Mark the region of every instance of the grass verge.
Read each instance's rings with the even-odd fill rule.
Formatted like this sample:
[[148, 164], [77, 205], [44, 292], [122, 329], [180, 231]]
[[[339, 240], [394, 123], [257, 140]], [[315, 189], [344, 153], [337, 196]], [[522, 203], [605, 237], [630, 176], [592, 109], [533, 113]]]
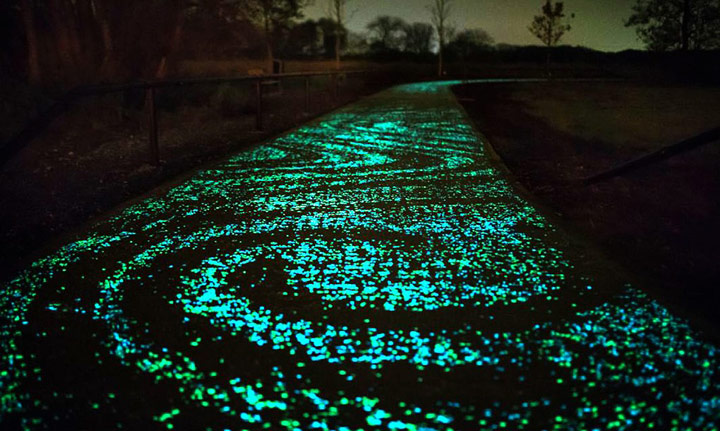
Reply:
[[715, 308], [720, 301], [720, 201], [720, 143], [716, 143], [604, 183], [586, 187], [580, 180], [630, 159], [720, 125], [720, 89], [709, 87], [654, 86], [631, 83], [572, 83], [550, 82], [539, 84], [471, 85], [457, 87], [456, 92], [481, 131], [485, 134], [508, 167], [525, 187], [591, 241], [597, 243], [606, 254], [646, 280], [647, 286], [670, 303], [676, 303], [692, 315], [720, 327], [720, 317]]

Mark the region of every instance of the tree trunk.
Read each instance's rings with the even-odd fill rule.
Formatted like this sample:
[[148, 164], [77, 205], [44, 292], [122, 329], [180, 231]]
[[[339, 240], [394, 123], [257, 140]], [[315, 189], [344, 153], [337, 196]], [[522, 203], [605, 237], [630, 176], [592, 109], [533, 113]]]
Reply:
[[[336, 30], [335, 41], [335, 55], [336, 69], [340, 71], [341, 65], [341, 56], [340, 52], [341, 48], [341, 39], [340, 30], [339, 28]], [[339, 24], [338, 24], [338, 28], [341, 25]]]
[[334, 0], [333, 6], [334, 4], [335, 26], [335, 57], [336, 69], [340, 71], [341, 65], [341, 37], [343, 30], [343, 4], [345, 0]]
[[552, 78], [551, 67], [551, 53], [552, 47], [547, 45], [546, 50], [546, 74], [548, 78]]
[[264, 33], [266, 48], [266, 74], [272, 74], [274, 70], [274, 58], [272, 38], [272, 29], [271, 27], [270, 16], [266, 14], [269, 13], [267, 10], [264, 19]]
[[682, 36], [682, 45], [681, 49], [684, 51], [688, 51], [690, 47], [690, 31], [691, 9], [690, 0], [684, 0], [683, 4], [681, 38]]
[[38, 54], [38, 45], [34, 17], [34, 11], [31, 0], [21, 0], [21, 12], [25, 30], [27, 49], [28, 73], [28, 77], [29, 83], [35, 85], [40, 83], [40, 70]]
[[55, 31], [55, 42], [57, 49], [58, 59], [60, 64], [62, 77], [67, 81], [71, 81], [76, 80], [77, 66], [73, 52], [73, 44], [71, 40], [69, 17], [65, 8], [65, 4], [64, 0], [51, 0], [50, 7], [52, 19], [52, 23]]
[[274, 70], [274, 56], [272, 44], [271, 40], [268, 38], [266, 38], [266, 56], [267, 74], [273, 74]]
[[96, 15], [100, 31], [103, 47], [102, 60], [99, 69], [99, 75], [101, 79], [112, 78], [111, 67], [114, 55], [114, 45], [112, 33], [108, 16], [108, 11], [104, 8], [108, 7], [103, 4], [97, 6]]
[[66, 17], [67, 29], [72, 50], [72, 54], [76, 67], [76, 73], [82, 76], [77, 76], [81, 81], [85, 80], [88, 70], [86, 58], [81, 43], [79, 28], [78, 26], [77, 3], [69, 0], [65, 0], [63, 9]]
[[184, 10], [180, 1], [175, 1], [176, 12], [175, 23], [173, 27], [173, 32], [169, 41], [165, 48], [155, 73], [155, 79], [163, 79], [167, 77], [169, 68], [169, 63], [176, 52], [178, 51], [182, 38], [184, 22]]
[[438, 76], [441, 77], [443, 76], [443, 51], [442, 47], [439, 48], [438, 59]]
[[[177, 9], [173, 29], [173, 33], [170, 39], [165, 46], [156, 70], [154, 76], [155, 80], [161, 80], [167, 77], [169, 68], [168, 64], [172, 56], [175, 54], [179, 47], [181, 41], [184, 22], [184, 12], [181, 1], [177, 0], [173, 3]], [[151, 91], [146, 91], [145, 106], [151, 107], [152, 100], [150, 100], [152, 96]]]
[[75, 18], [75, 36], [77, 40], [76, 47], [85, 77], [87, 82], [96, 80], [98, 67], [102, 58], [101, 47], [97, 36], [99, 28], [95, 15], [94, 8], [91, 0], [74, 0]]
[[444, 45], [444, 38], [442, 34], [445, 30], [441, 27], [439, 33], [440, 34], [439, 39], [438, 62], [438, 75], [439, 77], [443, 77], [443, 72], [444, 66], [443, 61], [444, 61], [443, 57]]

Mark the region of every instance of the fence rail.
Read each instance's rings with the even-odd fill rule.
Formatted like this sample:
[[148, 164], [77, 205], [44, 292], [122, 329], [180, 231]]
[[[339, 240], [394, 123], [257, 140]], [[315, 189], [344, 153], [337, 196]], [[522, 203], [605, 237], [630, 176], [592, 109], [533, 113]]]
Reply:
[[585, 185], [591, 185], [617, 177], [661, 161], [692, 150], [697, 148], [720, 140], [720, 126], [693, 137], [674, 144], [622, 164], [606, 171], [587, 178], [583, 181]]
[[155, 165], [160, 165], [159, 151], [156, 94], [158, 89], [198, 85], [227, 84], [247, 82], [255, 84], [256, 118], [255, 126], [257, 130], [263, 130], [263, 85], [280, 81], [286, 79], [305, 79], [305, 95], [304, 102], [306, 111], [309, 111], [310, 86], [308, 81], [314, 77], [330, 77], [332, 81], [332, 90], [333, 98], [337, 100], [339, 93], [339, 77], [348, 75], [369, 74], [373, 70], [337, 70], [324, 72], [306, 72], [227, 77], [156, 80], [152, 80], [115, 84], [108, 84], [90, 85], [77, 87], [69, 91], [27, 123], [25, 127], [11, 138], [0, 146], [0, 166], [5, 164], [34, 139], [44, 132], [53, 120], [59, 117], [64, 113], [75, 103], [84, 98], [134, 90], [144, 90], [146, 94], [146, 103], [148, 119], [148, 135], [150, 162]]

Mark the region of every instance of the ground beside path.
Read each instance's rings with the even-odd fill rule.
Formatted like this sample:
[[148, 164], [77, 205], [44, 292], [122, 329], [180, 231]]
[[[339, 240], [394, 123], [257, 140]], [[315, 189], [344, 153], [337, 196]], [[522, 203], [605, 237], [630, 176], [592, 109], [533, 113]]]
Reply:
[[716, 246], [720, 235], [720, 143], [714, 143], [600, 184], [583, 186], [581, 179], [719, 126], [720, 89], [712, 87], [675, 86], [626, 82], [546, 82], [548, 83], [462, 86], [455, 89], [469, 113], [518, 180], [535, 196], [563, 216], [563, 222], [574, 224], [577, 230], [634, 273], [648, 278], [645, 283], [670, 303], [684, 309], [686, 314], [702, 318], [720, 328], [717, 306], [720, 301], [720, 249]]
[[571, 239], [514, 188], [483, 149], [483, 143], [445, 82], [399, 86], [361, 101], [203, 171], [166, 192], [159, 192], [97, 224], [71, 243], [34, 264], [0, 290], [0, 391], [2, 428], [181, 429], [311, 429], [470, 430], [716, 429], [720, 416], [719, 350], [685, 322], [633, 287], [614, 268]]
[[[157, 111], [160, 167], [150, 163], [147, 112], [144, 93], [131, 91], [81, 99], [74, 103], [13, 158], [0, 167], [0, 281], [7, 281], [8, 277], [40, 255], [39, 249], [46, 248], [59, 237], [75, 230], [128, 200], [143, 195], [169, 180], [202, 166], [224, 160], [227, 156], [269, 139], [334, 109], [390, 86], [395, 78], [391, 75], [381, 80], [375, 75], [350, 75], [340, 82], [337, 97], [333, 96], [327, 76], [309, 79], [307, 104], [305, 79], [286, 79], [280, 92], [276, 86], [266, 87], [263, 98], [263, 131], [256, 130], [256, 90], [253, 83], [219, 84], [198, 84], [157, 90]], [[24, 123], [10, 121], [14, 128]]]

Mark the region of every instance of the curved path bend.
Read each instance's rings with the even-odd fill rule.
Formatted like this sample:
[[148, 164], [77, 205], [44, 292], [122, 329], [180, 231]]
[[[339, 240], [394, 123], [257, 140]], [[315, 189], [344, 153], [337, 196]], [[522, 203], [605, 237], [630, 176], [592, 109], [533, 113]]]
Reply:
[[72, 242], [33, 264], [0, 290], [0, 429], [74, 429], [467, 430], [717, 430], [720, 423], [719, 350], [682, 320], [622, 280], [610, 264], [596, 260], [518, 192], [486, 154], [482, 140], [444, 82], [400, 86], [370, 97], [203, 171], [96, 224]]

